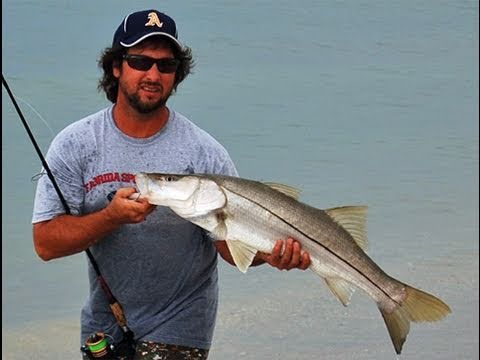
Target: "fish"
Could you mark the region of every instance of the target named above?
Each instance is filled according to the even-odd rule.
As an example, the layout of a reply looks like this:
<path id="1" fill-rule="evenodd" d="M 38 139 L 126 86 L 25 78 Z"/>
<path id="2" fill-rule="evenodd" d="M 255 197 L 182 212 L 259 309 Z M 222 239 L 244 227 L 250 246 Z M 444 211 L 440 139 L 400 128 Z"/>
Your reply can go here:
<path id="1" fill-rule="evenodd" d="M 360 288 L 376 303 L 385 323 L 396 353 L 400 354 L 409 331 L 411 322 L 439 321 L 452 311 L 447 304 L 435 296 L 406 284 L 390 276 L 367 255 L 367 239 L 366 224 L 367 206 L 361 205 L 335 207 L 323 210 L 299 201 L 300 191 L 295 187 L 273 182 L 263 182 L 244 178 L 211 174 L 169 174 L 141 172 L 134 175 L 139 194 L 151 204 L 168 207 L 179 216 L 208 231 L 215 240 L 225 240 L 238 269 L 243 272 L 247 271 L 258 251 L 270 254 L 278 239 L 292 238 L 301 243 L 302 252 L 308 251 L 311 261 L 309 269 L 323 279 L 330 290 L 345 307 L 349 304 L 355 289 Z"/>

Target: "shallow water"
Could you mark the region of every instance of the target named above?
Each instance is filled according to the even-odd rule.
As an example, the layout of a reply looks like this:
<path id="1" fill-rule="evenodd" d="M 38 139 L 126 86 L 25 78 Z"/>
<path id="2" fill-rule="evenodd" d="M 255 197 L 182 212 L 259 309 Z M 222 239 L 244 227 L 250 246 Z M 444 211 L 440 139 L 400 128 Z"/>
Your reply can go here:
<path id="1" fill-rule="evenodd" d="M 294 6 L 289 1 L 181 3 L 167 0 L 163 9 L 177 20 L 181 40 L 193 48 L 197 61 L 195 73 L 180 86 L 170 105 L 211 133 L 228 149 L 243 177 L 282 182 L 302 188 L 301 200 L 321 208 L 352 204 L 368 204 L 369 255 L 390 275 L 439 296 L 451 306 L 453 313 L 441 323 L 412 325 L 401 359 L 478 359 L 478 2 L 470 1 L 377 2 L 306 1 Z M 320 278 L 306 271 L 280 272 L 265 266 L 249 270 L 247 276 L 221 263 L 221 303 L 210 359 L 394 359 L 395 355 L 380 314 L 368 297 L 359 291 L 346 309 L 333 297 Z M 2 338 L 4 359 L 78 359 L 78 318 L 87 290 L 84 253 L 46 263 L 37 259 L 32 246 L 30 221 L 35 183 L 30 180 L 41 166 L 4 89 L 2 93 Z M 102 95 L 96 92 L 97 70 L 96 61 L 102 48 L 108 45 L 122 16 L 132 10 L 152 6 L 147 2 L 108 1 L 96 2 L 3 0 L 2 43 L 3 73 L 15 94 L 37 110 L 19 102 L 44 153 L 55 133 L 68 124 L 107 105 Z M 41 114 L 48 126 L 35 113 Z"/>

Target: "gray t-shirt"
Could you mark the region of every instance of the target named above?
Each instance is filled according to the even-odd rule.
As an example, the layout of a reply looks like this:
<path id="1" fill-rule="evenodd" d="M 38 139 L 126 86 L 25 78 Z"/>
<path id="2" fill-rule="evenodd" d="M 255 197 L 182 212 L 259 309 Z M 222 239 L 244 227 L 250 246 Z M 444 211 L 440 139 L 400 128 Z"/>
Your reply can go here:
<path id="1" fill-rule="evenodd" d="M 213 242 L 202 229 L 182 219 L 166 207 L 158 207 L 144 223 L 125 225 L 90 248 L 104 276 L 114 295 L 123 307 L 129 326 L 134 332 L 137 340 L 160 342 L 202 348 L 210 348 L 215 321 L 218 297 L 217 272 L 217 254 Z M 149 138 L 133 138 L 126 135 L 117 128 L 113 119 L 112 106 L 68 126 L 55 137 L 47 153 L 47 161 L 73 214 L 87 214 L 103 208 L 108 204 L 108 194 L 122 187 L 135 186 L 134 175 L 139 172 L 190 173 L 213 173 L 237 176 L 237 171 L 226 150 L 212 137 L 179 113 L 171 110 L 167 124 L 161 131 Z M 117 341 L 121 340 L 121 333 L 92 267 L 89 262 L 90 292 L 81 313 L 81 343 L 94 332 L 103 331 L 113 336 Z M 42 176 L 38 182 L 33 215 L 33 223 L 49 220 L 65 212 L 57 194 L 47 176 Z"/>

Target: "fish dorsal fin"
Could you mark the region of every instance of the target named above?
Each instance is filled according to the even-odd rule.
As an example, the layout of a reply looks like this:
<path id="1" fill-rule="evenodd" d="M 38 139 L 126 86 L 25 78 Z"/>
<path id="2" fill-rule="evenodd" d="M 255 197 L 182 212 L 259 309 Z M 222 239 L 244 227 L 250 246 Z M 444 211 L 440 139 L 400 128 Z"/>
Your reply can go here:
<path id="1" fill-rule="evenodd" d="M 367 251 L 368 243 L 366 231 L 366 218 L 367 206 L 346 206 L 342 207 L 332 208 L 325 211 L 333 220 L 339 224 L 346 230 L 350 233 L 357 244 L 362 250 Z"/>
<path id="2" fill-rule="evenodd" d="M 227 245 L 229 249 L 233 259 L 237 267 L 241 272 L 246 273 L 254 258 L 258 250 L 240 241 L 234 240 L 226 240 Z"/>
<path id="3" fill-rule="evenodd" d="M 327 285 L 332 292 L 340 301 L 344 306 L 348 305 L 353 294 L 355 290 L 354 286 L 345 280 L 340 278 L 325 278 Z"/>
<path id="4" fill-rule="evenodd" d="M 300 195 L 300 190 L 294 187 L 288 185 L 272 182 L 264 182 L 264 184 L 275 190 L 295 199 L 298 200 L 298 199 Z"/>

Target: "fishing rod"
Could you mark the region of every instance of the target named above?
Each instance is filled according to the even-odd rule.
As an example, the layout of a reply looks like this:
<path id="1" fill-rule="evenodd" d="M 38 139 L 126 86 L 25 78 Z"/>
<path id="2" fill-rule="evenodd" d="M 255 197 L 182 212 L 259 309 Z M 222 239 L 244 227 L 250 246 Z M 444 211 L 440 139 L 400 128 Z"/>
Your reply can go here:
<path id="1" fill-rule="evenodd" d="M 88 247 L 85 251 L 96 274 L 99 282 L 108 300 L 112 312 L 115 317 L 117 322 L 123 333 L 124 339 L 121 343 L 127 344 L 126 346 L 134 347 L 134 335 L 132 330 L 128 327 L 126 318 L 123 309 L 121 305 L 113 294 L 106 281 L 100 271 L 99 266 L 89 248 Z M 32 132 L 2 72 L 2 83 L 6 90 L 12 102 L 37 153 L 47 174 L 53 185 L 65 209 L 66 215 L 71 215 L 71 211 L 61 191 L 45 158 L 42 153 Z M 95 341 L 93 348 L 97 350 L 98 346 L 108 345 L 102 333 L 97 333 L 87 340 L 87 345 L 89 340 Z M 94 356 L 96 358 L 100 357 Z"/>

